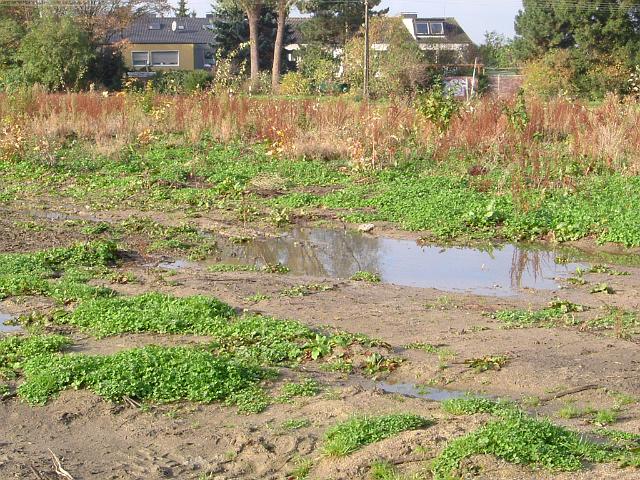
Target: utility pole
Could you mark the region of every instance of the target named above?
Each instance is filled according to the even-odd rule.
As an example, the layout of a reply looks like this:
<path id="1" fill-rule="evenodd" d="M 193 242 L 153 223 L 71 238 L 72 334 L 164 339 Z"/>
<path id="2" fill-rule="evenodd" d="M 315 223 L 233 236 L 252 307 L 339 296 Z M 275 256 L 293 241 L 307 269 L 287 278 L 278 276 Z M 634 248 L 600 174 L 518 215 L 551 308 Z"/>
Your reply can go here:
<path id="1" fill-rule="evenodd" d="M 364 38 L 365 43 L 364 54 L 364 68 L 363 91 L 363 99 L 368 100 L 369 98 L 369 57 L 370 59 L 369 50 L 369 0 L 365 0 L 364 3 L 365 12 L 364 13 L 365 17 L 365 22 L 364 29 L 365 27 Z"/>

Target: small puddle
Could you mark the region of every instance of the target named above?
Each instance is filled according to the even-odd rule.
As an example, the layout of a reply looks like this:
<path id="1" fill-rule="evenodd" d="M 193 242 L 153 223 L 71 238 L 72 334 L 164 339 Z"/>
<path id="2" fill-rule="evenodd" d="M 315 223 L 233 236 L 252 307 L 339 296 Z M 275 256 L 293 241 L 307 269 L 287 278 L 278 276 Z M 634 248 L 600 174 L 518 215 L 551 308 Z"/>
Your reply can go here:
<path id="1" fill-rule="evenodd" d="M 18 325 L 11 325 L 11 321 L 15 319 L 15 317 L 9 314 L 4 313 L 0 312 L 0 332 L 8 333 L 21 331 L 22 327 Z"/>
<path id="2" fill-rule="evenodd" d="M 160 268 L 168 270 L 178 270 L 191 267 L 195 265 L 195 264 L 186 260 L 178 259 L 179 260 L 162 262 L 158 263 L 156 268 Z M 156 266 L 155 264 L 149 264 L 145 266 Z"/>
<path id="3" fill-rule="evenodd" d="M 418 386 L 412 384 L 400 383 L 391 384 L 383 382 L 376 383 L 377 388 L 387 393 L 394 393 L 409 397 L 425 399 L 435 401 L 442 401 L 450 399 L 462 398 L 468 396 L 469 392 L 439 389 L 430 387 Z"/>
<path id="4" fill-rule="evenodd" d="M 44 219 L 52 221 L 82 220 L 94 222 L 98 222 L 101 220 L 93 215 L 87 214 L 71 214 L 59 212 L 48 210 L 29 210 L 28 212 L 32 217 Z"/>
<path id="5" fill-rule="evenodd" d="M 382 282 L 405 286 L 440 289 L 444 291 L 473 293 L 482 295 L 505 296 L 516 295 L 526 288 L 552 290 L 559 288 L 558 279 L 570 276 L 577 267 L 587 267 L 581 263 L 556 263 L 562 254 L 552 251 L 534 247 L 506 244 L 487 249 L 464 247 L 442 247 L 429 245 L 421 246 L 414 241 L 369 235 L 355 231 L 314 228 L 294 228 L 277 237 L 259 237 L 248 242 L 238 244 L 225 239 L 218 239 L 217 261 L 227 263 L 249 264 L 258 266 L 279 263 L 287 266 L 293 274 L 347 279 L 359 270 L 379 273 Z M 189 264 L 180 265 L 176 261 L 164 268 L 176 269 Z"/>

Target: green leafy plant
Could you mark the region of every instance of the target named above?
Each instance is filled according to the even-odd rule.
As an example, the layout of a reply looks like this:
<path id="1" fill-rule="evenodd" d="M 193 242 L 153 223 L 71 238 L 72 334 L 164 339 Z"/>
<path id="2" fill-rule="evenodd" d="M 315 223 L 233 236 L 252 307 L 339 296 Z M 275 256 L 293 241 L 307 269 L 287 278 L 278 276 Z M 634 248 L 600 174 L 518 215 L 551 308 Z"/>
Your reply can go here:
<path id="1" fill-rule="evenodd" d="M 426 428 L 434 423 L 429 420 L 418 415 L 406 414 L 391 414 L 380 416 L 369 416 L 355 417 L 340 423 L 329 429 L 325 436 L 324 452 L 332 456 L 346 456 L 366 445 L 386 439 L 405 431 Z"/>
<path id="2" fill-rule="evenodd" d="M 417 98 L 415 103 L 416 109 L 420 115 L 434 124 L 438 130 L 442 133 L 447 131 L 453 119 L 457 116 L 460 109 L 460 104 L 458 100 L 440 84 L 436 84 L 433 88 L 426 93 L 421 95 Z"/>
<path id="3" fill-rule="evenodd" d="M 257 267 L 253 265 L 233 264 L 225 264 L 221 263 L 208 266 L 207 270 L 211 272 L 251 272 L 260 271 Z"/>
<path id="4" fill-rule="evenodd" d="M 572 471 L 582 469 L 584 460 L 596 462 L 612 461 L 620 458 L 623 453 L 605 445 L 600 445 L 586 440 L 580 435 L 555 425 L 544 419 L 536 419 L 518 411 L 512 411 L 464 436 L 449 442 L 439 456 L 433 461 L 432 468 L 434 479 L 441 480 L 452 478 L 456 473 L 463 459 L 479 454 L 490 454 L 509 462 L 524 465 L 531 465 L 548 469 Z"/>
<path id="5" fill-rule="evenodd" d="M 285 421 L 280 425 L 282 429 L 287 430 L 297 430 L 303 428 L 309 427 L 311 425 L 311 421 L 307 419 L 291 419 Z"/>
<path id="6" fill-rule="evenodd" d="M 235 310 L 216 299 L 199 296 L 187 297 L 174 297 L 160 293 L 152 292 L 132 297 L 98 298 L 81 302 L 76 309 L 61 321 L 81 328 L 99 337 L 129 332 L 181 333 L 212 334 L 224 329 L 228 320 L 236 316 Z"/>
<path id="7" fill-rule="evenodd" d="M 315 284 L 304 284 L 282 290 L 279 295 L 290 297 L 297 297 L 306 296 L 311 294 L 333 290 L 334 287 L 331 285 Z"/>
<path id="8" fill-rule="evenodd" d="M 517 409 L 513 403 L 504 401 L 497 401 L 486 398 L 473 396 L 465 396 L 467 397 L 447 399 L 441 402 L 441 408 L 446 412 L 455 415 L 471 415 L 479 413 L 488 413 L 497 415 Z"/>
<path id="9" fill-rule="evenodd" d="M 142 348 L 127 350 L 111 355 L 38 355 L 25 362 L 23 366 L 25 381 L 18 389 L 19 395 L 31 404 L 43 404 L 63 390 L 69 388 L 86 388 L 109 400 L 119 401 L 126 397 L 141 401 L 151 401 L 163 403 L 184 400 L 207 403 L 215 401 L 228 401 L 232 403 L 249 389 L 255 395 L 255 388 L 259 381 L 269 375 L 268 371 L 230 359 L 215 356 L 202 349 L 186 347 L 169 347 L 150 346 Z"/>
<path id="10" fill-rule="evenodd" d="M 279 401 L 286 403 L 291 401 L 296 397 L 309 397 L 316 396 L 320 391 L 320 386 L 317 381 L 310 379 L 305 379 L 303 382 L 299 383 L 288 382 L 283 385 L 280 396 L 278 398 Z"/>
<path id="11" fill-rule="evenodd" d="M 598 283 L 589 291 L 593 294 L 597 293 L 614 294 L 615 290 L 606 283 Z"/>
<path id="12" fill-rule="evenodd" d="M 61 335 L 37 335 L 28 337 L 18 336 L 12 336 L 4 338 L 0 338 L 0 377 L 15 377 L 22 368 L 25 361 L 33 357 L 60 351 L 71 343 L 69 338 Z"/>
<path id="13" fill-rule="evenodd" d="M 584 311 L 586 307 L 566 301 L 555 300 L 550 303 L 548 307 L 540 310 L 524 310 L 520 309 L 512 310 L 498 310 L 493 316 L 504 324 L 506 328 L 523 328 L 537 326 L 552 326 L 559 320 L 564 319 L 566 323 L 572 321 L 571 313 Z"/>
<path id="14" fill-rule="evenodd" d="M 496 356 L 488 356 L 477 358 L 468 359 L 464 362 L 469 368 L 473 368 L 478 373 L 484 372 L 490 370 L 500 370 L 509 362 L 509 357 L 505 355 L 500 355 Z"/>
<path id="15" fill-rule="evenodd" d="M 374 283 L 378 283 L 382 280 L 379 274 L 366 271 L 358 271 L 351 276 L 350 279 L 356 281 L 360 281 Z"/>

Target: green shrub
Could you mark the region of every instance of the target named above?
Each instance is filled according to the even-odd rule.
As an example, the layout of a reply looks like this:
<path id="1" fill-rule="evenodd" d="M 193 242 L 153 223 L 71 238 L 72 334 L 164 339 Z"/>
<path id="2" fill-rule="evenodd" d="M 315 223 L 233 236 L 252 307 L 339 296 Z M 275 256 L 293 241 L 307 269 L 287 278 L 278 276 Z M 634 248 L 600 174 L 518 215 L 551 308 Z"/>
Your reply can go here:
<path id="1" fill-rule="evenodd" d="M 567 50 L 555 50 L 549 52 L 540 58 L 527 63 L 523 68 L 522 73 L 524 77 L 523 87 L 526 93 L 537 95 L 543 98 L 549 98 L 561 95 L 574 96 L 578 91 L 573 83 L 574 73 L 572 66 L 571 53 Z"/>
<path id="2" fill-rule="evenodd" d="M 415 102 L 416 110 L 426 119 L 433 123 L 440 132 L 444 132 L 448 129 L 451 122 L 458 114 L 460 106 L 460 102 L 447 92 L 441 84 L 437 84 L 426 93 L 418 96 Z"/>
<path id="3" fill-rule="evenodd" d="M 282 76 L 279 89 L 279 93 L 283 95 L 294 96 L 300 96 L 309 95 L 312 91 L 312 82 L 300 72 L 288 72 Z"/>
<path id="4" fill-rule="evenodd" d="M 38 83 L 53 91 L 70 89 L 77 90 L 85 87 L 90 65 L 95 56 L 94 50 L 86 33 L 68 16 L 58 17 L 46 16 L 36 20 L 22 41 L 16 57 L 21 65 L 21 71 L 26 82 L 30 84 Z"/>
<path id="5" fill-rule="evenodd" d="M 212 75 L 208 72 L 204 70 L 193 70 L 186 73 L 183 80 L 183 88 L 186 93 L 190 93 L 205 90 L 211 83 L 213 79 Z"/>

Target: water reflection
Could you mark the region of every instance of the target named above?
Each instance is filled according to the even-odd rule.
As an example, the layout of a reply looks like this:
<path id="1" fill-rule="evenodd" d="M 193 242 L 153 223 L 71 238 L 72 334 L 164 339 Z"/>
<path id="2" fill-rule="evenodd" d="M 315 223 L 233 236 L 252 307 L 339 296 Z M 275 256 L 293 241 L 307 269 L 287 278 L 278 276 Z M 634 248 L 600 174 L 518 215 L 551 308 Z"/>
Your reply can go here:
<path id="1" fill-rule="evenodd" d="M 14 318 L 14 316 L 4 313 L 0 312 L 0 332 L 13 332 L 20 331 L 21 327 L 17 325 L 11 325 L 10 323 Z"/>
<path id="2" fill-rule="evenodd" d="M 430 287 L 448 291 L 466 291 L 488 295 L 513 295 L 523 288 L 552 289 L 558 288 L 556 277 L 567 276 L 583 263 L 556 264 L 556 252 L 529 248 L 509 244 L 484 250 L 475 248 L 455 247 L 422 246 L 413 241 L 368 235 L 349 230 L 338 230 L 315 228 L 295 228 L 277 238 L 259 238 L 244 244 L 234 244 L 225 240 L 219 243 L 221 250 L 217 261 L 257 264 L 281 263 L 289 267 L 292 273 L 327 277 L 348 278 L 357 271 L 364 270 L 379 273 L 383 282 L 407 286 Z"/>

